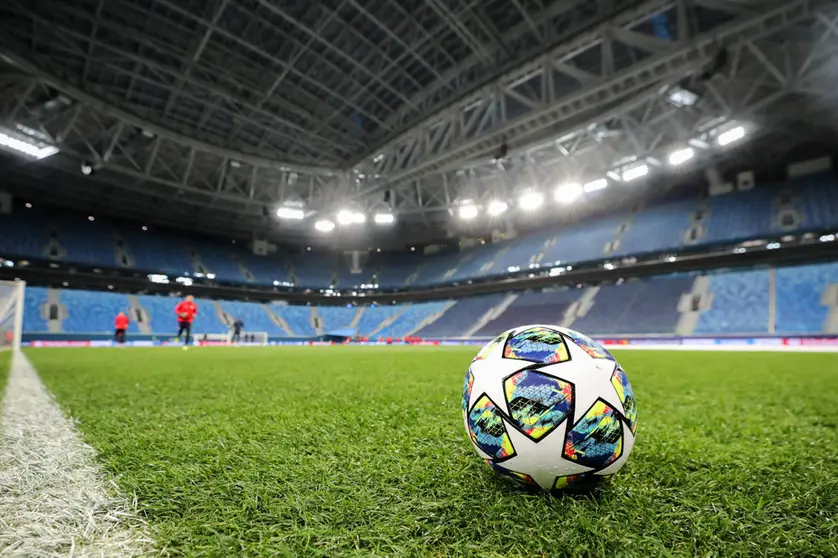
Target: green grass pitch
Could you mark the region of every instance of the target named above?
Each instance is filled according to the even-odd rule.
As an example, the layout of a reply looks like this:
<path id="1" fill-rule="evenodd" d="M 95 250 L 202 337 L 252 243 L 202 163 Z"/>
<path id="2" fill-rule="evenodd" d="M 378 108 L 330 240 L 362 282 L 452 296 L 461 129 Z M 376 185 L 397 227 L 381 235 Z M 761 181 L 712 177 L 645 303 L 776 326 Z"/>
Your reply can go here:
<path id="1" fill-rule="evenodd" d="M 626 467 L 594 497 L 558 498 L 521 492 L 500 481 L 475 454 L 464 432 L 460 403 L 463 375 L 477 348 L 337 347 L 313 348 L 197 348 L 190 351 L 155 349 L 40 349 L 27 352 L 47 384 L 126 493 L 135 495 L 161 549 L 174 556 L 662 556 L 836 556 L 838 545 L 838 354 L 638 352 L 616 353 L 633 383 L 639 410 L 638 442 Z"/>

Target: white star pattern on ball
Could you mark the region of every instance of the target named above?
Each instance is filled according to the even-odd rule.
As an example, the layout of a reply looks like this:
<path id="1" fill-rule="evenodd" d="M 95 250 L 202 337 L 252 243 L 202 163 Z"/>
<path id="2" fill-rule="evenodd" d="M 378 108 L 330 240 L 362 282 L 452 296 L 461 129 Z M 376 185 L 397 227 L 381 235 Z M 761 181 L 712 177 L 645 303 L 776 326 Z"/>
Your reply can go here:
<path id="1" fill-rule="evenodd" d="M 508 413 L 504 391 L 503 380 L 507 377 L 526 367 L 528 363 L 520 360 L 503 359 L 499 360 L 493 359 L 487 359 L 474 362 L 471 366 L 471 370 L 474 375 L 474 382 L 468 407 L 469 411 L 473 407 L 476 401 L 485 393 L 503 413 Z"/>
<path id="2" fill-rule="evenodd" d="M 566 459 L 556 459 L 562 455 L 568 422 L 566 419 L 552 431 L 537 443 L 518 431 L 508 422 L 504 421 L 513 446 L 517 452 L 514 457 L 500 463 L 500 466 L 515 472 L 529 475 L 540 487 L 546 490 L 551 490 L 557 477 L 569 476 L 591 471 L 592 469 Z"/>

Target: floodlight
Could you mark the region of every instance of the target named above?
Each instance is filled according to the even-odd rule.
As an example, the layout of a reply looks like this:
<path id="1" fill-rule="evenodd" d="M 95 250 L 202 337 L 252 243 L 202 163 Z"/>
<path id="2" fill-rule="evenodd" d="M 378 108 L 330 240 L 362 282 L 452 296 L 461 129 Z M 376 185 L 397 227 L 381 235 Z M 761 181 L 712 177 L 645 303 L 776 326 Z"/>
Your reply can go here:
<path id="1" fill-rule="evenodd" d="M 583 194 L 583 187 L 577 183 L 568 183 L 559 186 L 555 193 L 555 200 L 564 204 L 571 203 Z"/>
<path id="2" fill-rule="evenodd" d="M 695 105 L 698 100 L 698 95 L 690 90 L 678 87 L 671 90 L 670 91 L 667 98 L 673 105 L 680 107 L 686 107 Z"/>
<path id="3" fill-rule="evenodd" d="M 88 176 L 92 174 L 94 170 L 94 168 L 90 163 L 86 162 L 82 162 L 80 166 L 80 170 L 83 175 Z"/>
<path id="4" fill-rule="evenodd" d="M 337 220 L 338 224 L 343 225 L 348 225 L 353 222 L 352 213 L 346 210 L 341 210 L 337 215 Z"/>
<path id="5" fill-rule="evenodd" d="M 675 166 L 680 165 L 688 161 L 694 157 L 695 152 L 693 148 L 688 147 L 683 149 L 675 151 L 671 153 L 668 159 L 669 164 Z"/>
<path id="6" fill-rule="evenodd" d="M 602 178 L 586 183 L 583 188 L 586 193 L 592 192 L 606 188 L 608 185 L 608 179 Z"/>
<path id="7" fill-rule="evenodd" d="M 459 217 L 464 220 L 470 220 L 475 218 L 478 214 L 478 209 L 475 205 L 471 204 L 467 204 L 459 207 L 458 213 Z"/>
<path id="8" fill-rule="evenodd" d="M 318 220 L 315 224 L 315 229 L 321 232 L 327 233 L 332 231 L 335 227 L 335 225 L 332 221 L 323 219 L 325 220 Z"/>
<path id="9" fill-rule="evenodd" d="M 534 210 L 541 206 L 544 200 L 543 195 L 539 192 L 528 192 L 519 197 L 519 207 L 525 210 Z"/>
<path id="10" fill-rule="evenodd" d="M 362 224 L 366 221 L 366 217 L 363 213 L 358 213 L 347 210 L 341 210 L 337 215 L 337 221 L 339 225 L 345 226 L 355 224 Z"/>
<path id="11" fill-rule="evenodd" d="M 0 146 L 8 149 L 20 154 L 26 155 L 35 159 L 42 159 L 50 156 L 60 151 L 56 147 L 40 143 L 36 144 L 16 138 L 5 133 L 0 132 Z"/>
<path id="12" fill-rule="evenodd" d="M 493 216 L 498 216 L 505 212 L 508 208 L 508 204 L 506 202 L 499 200 L 494 200 L 489 204 L 488 209 L 488 213 Z"/>
<path id="13" fill-rule="evenodd" d="M 277 217 L 284 219 L 295 220 L 300 220 L 305 217 L 305 213 L 303 209 L 295 207 L 286 206 L 282 206 L 276 209 L 276 213 Z"/>
<path id="14" fill-rule="evenodd" d="M 745 133 L 745 129 L 741 126 L 737 126 L 718 135 L 717 141 L 720 146 L 725 146 L 738 140 L 744 137 Z"/>
<path id="15" fill-rule="evenodd" d="M 374 216 L 374 220 L 376 224 L 390 224 L 394 223 L 395 219 L 394 215 L 391 213 L 376 213 Z"/>
<path id="16" fill-rule="evenodd" d="M 623 172 L 621 177 L 623 181 L 627 182 L 635 180 L 644 176 L 648 174 L 649 170 L 648 166 L 642 163 L 641 165 L 633 167 Z"/>

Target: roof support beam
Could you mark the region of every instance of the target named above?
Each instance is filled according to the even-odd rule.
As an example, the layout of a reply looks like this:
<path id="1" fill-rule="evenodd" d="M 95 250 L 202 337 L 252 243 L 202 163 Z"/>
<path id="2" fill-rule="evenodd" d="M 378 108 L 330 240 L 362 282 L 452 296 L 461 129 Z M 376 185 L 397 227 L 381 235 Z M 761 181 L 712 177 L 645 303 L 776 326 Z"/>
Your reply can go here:
<path id="1" fill-rule="evenodd" d="M 168 115 L 174 105 L 182 90 L 187 78 L 190 76 L 193 69 L 200 58 L 210 39 L 216 27 L 217 23 L 227 6 L 229 0 L 220 0 L 214 11 L 209 25 L 202 36 L 195 50 L 178 80 L 174 90 L 170 94 L 169 98 L 164 109 L 164 117 Z"/>
<path id="2" fill-rule="evenodd" d="M 275 14 L 281 17 L 313 38 L 317 41 L 337 54 L 360 71 L 366 74 L 383 87 L 398 97 L 406 104 L 411 105 L 411 101 L 384 80 L 356 61 L 353 57 L 339 49 L 324 39 L 308 27 L 292 17 L 282 9 L 266 0 L 255 0 L 261 5 Z"/>
<path id="3" fill-rule="evenodd" d="M 364 195 L 446 169 L 464 159 L 490 157 L 503 138 L 526 138 L 563 122 L 573 128 L 573 122 L 596 108 L 628 98 L 640 92 L 680 78 L 689 73 L 697 71 L 704 60 L 711 58 L 718 44 L 741 44 L 780 30 L 812 14 L 812 3 L 808 0 L 794 0 L 774 3 L 759 13 L 740 17 L 731 22 L 705 32 L 689 44 L 667 43 L 667 49 L 608 76 L 608 58 L 600 50 L 605 74 L 586 87 L 581 86 L 557 99 L 540 99 L 542 109 L 531 110 L 509 121 L 504 118 L 487 133 L 472 135 L 458 134 L 451 144 L 413 156 L 412 162 L 396 164 L 384 179 L 365 188 L 359 195 Z M 534 63 L 522 66 L 453 106 L 447 111 L 384 147 L 385 157 L 390 157 L 397 147 L 429 127 L 447 119 L 458 118 L 460 111 L 475 102 L 492 103 L 499 108 L 503 107 L 503 98 L 497 98 L 498 92 L 504 92 L 503 84 L 514 83 L 535 75 L 544 68 L 542 58 Z M 593 32 L 579 36 L 577 40 L 554 49 L 544 57 L 566 63 L 580 53 L 607 43 L 614 25 L 633 26 L 640 14 L 636 12 L 632 18 L 625 14 L 619 22 L 605 24 Z M 662 4 L 651 1 L 639 7 L 640 13 L 654 14 Z"/>

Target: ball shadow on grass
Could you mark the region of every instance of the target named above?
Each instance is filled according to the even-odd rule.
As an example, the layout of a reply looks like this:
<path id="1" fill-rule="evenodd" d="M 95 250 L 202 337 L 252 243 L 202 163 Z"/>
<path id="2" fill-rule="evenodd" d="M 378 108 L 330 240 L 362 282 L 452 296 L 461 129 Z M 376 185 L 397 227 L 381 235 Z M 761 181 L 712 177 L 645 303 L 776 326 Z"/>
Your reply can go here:
<path id="1" fill-rule="evenodd" d="M 599 502 L 604 495 L 608 482 L 606 477 L 592 475 L 578 479 L 565 488 L 546 491 L 538 486 L 495 470 L 490 475 L 490 482 L 501 491 L 526 495 L 543 496 L 551 496 L 558 499 L 569 498 L 583 500 L 591 500 Z"/>

